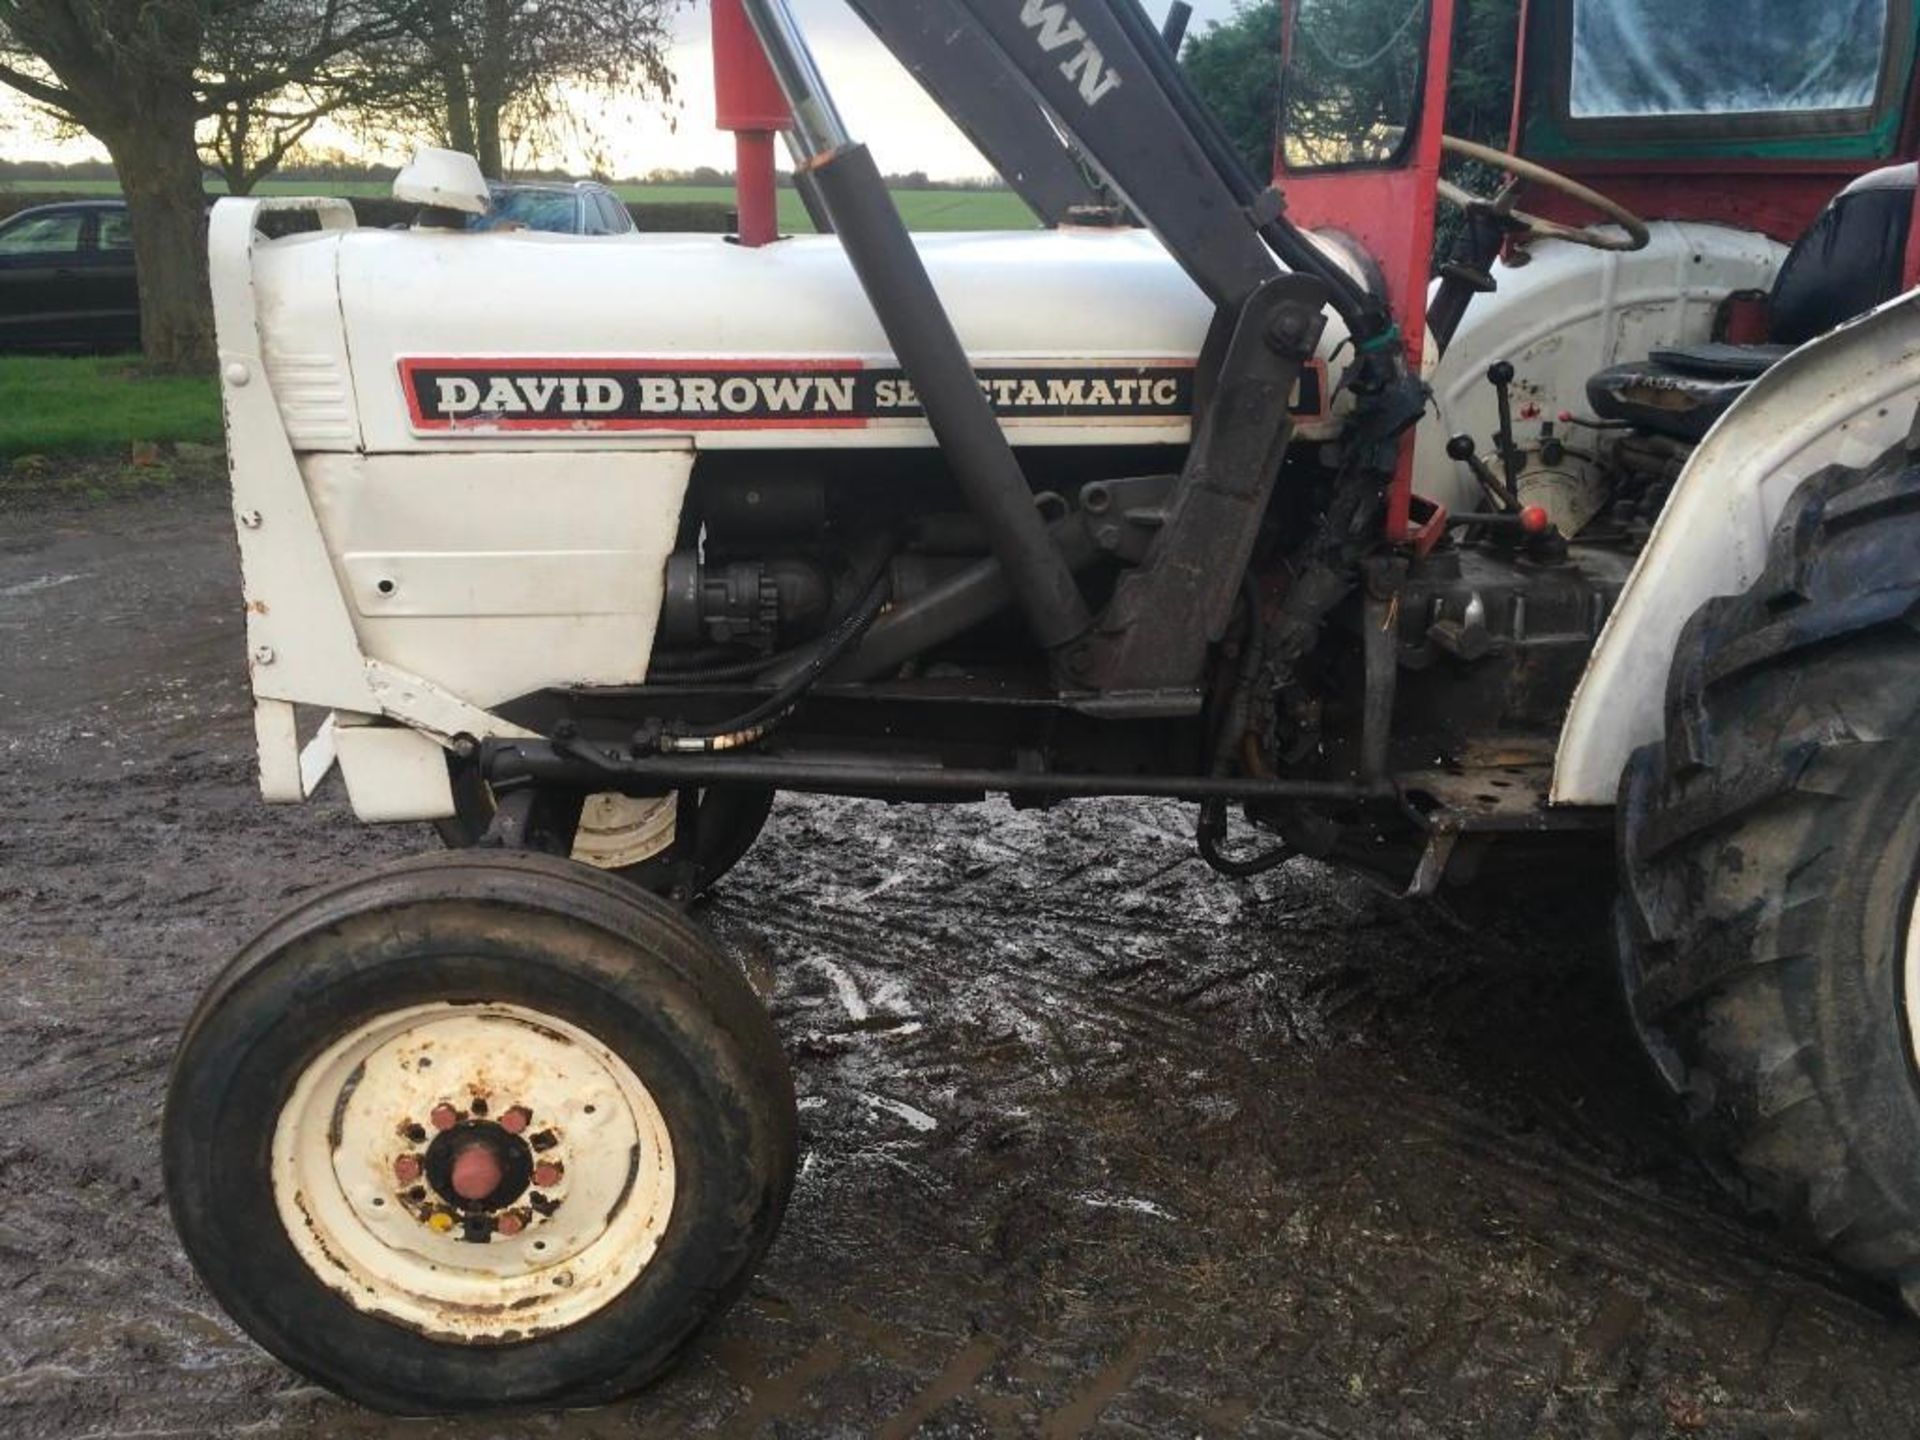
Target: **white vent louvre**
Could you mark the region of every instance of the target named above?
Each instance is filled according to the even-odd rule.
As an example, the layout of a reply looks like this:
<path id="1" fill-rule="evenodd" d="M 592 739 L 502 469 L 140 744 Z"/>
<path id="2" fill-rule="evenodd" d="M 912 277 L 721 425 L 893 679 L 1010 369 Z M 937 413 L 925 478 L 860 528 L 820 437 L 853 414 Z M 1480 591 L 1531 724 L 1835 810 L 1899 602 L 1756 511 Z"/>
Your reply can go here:
<path id="1" fill-rule="evenodd" d="M 351 447 L 358 439 L 350 379 L 333 355 L 288 352 L 268 348 L 264 361 L 294 450 Z"/>

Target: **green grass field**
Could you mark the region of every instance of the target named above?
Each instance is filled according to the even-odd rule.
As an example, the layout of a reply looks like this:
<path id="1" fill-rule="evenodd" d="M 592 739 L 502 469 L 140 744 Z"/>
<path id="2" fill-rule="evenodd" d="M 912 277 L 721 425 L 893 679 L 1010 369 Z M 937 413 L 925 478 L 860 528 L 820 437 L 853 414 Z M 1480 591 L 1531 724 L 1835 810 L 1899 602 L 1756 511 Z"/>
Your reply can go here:
<path id="1" fill-rule="evenodd" d="M 894 200 L 910 228 L 918 230 L 986 230 L 1034 228 L 1036 219 L 1012 191 L 895 191 Z M 733 191 L 725 186 L 626 184 L 613 187 L 623 200 L 633 203 L 731 203 Z M 263 182 L 258 193 L 271 195 L 324 193 L 345 196 L 385 196 L 390 187 L 381 182 L 274 181 Z M 118 182 L 106 180 L 0 182 L 0 193 L 47 193 L 118 195 Z M 812 230 L 796 192 L 784 189 L 778 194 L 781 225 L 794 234 Z M 210 181 L 209 191 L 221 188 Z"/>
<path id="2" fill-rule="evenodd" d="M 134 441 L 184 441 L 212 445 L 221 442 L 220 398 L 213 377 L 154 376 L 143 373 L 136 357 L 0 357 L 0 458 L 27 455 L 126 454 Z"/>

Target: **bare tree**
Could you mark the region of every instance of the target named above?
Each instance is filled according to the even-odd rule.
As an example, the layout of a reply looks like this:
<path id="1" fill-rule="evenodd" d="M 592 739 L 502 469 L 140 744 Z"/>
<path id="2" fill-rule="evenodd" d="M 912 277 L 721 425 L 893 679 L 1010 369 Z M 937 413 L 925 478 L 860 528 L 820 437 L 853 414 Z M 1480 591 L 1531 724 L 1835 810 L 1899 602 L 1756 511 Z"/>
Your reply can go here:
<path id="1" fill-rule="evenodd" d="M 406 4 L 365 0 L 0 0 L 0 82 L 96 137 L 110 153 L 128 205 L 140 286 L 143 347 L 150 362 L 165 368 L 204 369 L 214 358 L 205 246 L 205 201 L 195 129 L 204 117 L 234 113 L 293 88 L 321 81 L 335 62 L 401 34 L 413 20 Z"/>
<path id="2" fill-rule="evenodd" d="M 324 105 L 305 103 L 304 96 L 296 93 L 281 97 L 242 100 L 216 114 L 214 133 L 201 144 L 202 159 L 220 174 L 230 195 L 249 195 L 260 180 L 272 174 L 328 113 Z"/>
<path id="3" fill-rule="evenodd" d="M 667 62 L 668 16 L 684 0 L 421 0 L 410 7 L 409 44 L 419 51 L 415 64 L 431 79 L 437 129 L 449 145 L 475 154 L 487 175 L 501 176 L 510 144 L 545 147 L 594 131 L 569 94 L 578 90 L 670 99 L 674 79 Z"/>

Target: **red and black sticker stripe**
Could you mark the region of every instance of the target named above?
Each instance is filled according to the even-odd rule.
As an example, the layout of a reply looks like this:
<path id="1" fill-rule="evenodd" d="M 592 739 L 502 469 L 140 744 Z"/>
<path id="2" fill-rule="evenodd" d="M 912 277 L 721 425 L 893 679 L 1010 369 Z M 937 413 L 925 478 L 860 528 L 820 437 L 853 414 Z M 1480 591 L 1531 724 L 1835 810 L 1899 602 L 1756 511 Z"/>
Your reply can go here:
<path id="1" fill-rule="evenodd" d="M 915 421 L 924 414 L 911 384 L 900 370 L 851 360 L 742 361 L 479 358 L 403 358 L 398 366 L 412 424 L 417 431 L 559 431 L 859 428 L 890 420 Z M 1184 419 L 1193 409 L 1193 368 L 1188 362 L 1146 361 L 1135 363 L 982 367 L 975 373 L 995 412 L 1006 420 L 1145 422 Z M 1317 360 L 1304 372 L 1294 407 L 1297 416 L 1316 418 L 1325 412 L 1325 369 Z"/>

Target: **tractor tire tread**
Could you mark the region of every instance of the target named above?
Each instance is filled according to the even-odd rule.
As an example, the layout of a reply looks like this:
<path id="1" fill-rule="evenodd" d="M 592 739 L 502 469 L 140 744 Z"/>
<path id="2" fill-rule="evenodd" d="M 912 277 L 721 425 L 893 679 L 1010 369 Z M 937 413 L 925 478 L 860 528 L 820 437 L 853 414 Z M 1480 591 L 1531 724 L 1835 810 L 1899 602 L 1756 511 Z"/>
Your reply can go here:
<path id="1" fill-rule="evenodd" d="M 1849 1264 L 1920 1299 L 1920 1185 L 1889 1184 L 1887 1166 L 1863 1147 L 1863 1131 L 1889 1085 L 1911 1086 L 1911 1058 L 1886 1047 L 1858 1054 L 1834 1042 L 1820 1022 L 1837 991 L 1861 1007 L 1865 981 L 1836 971 L 1832 943 L 1860 882 L 1850 867 L 1865 810 L 1886 811 L 1889 782 L 1920 748 L 1920 464 L 1903 443 L 1862 467 L 1829 466 L 1801 484 L 1774 529 L 1763 570 L 1744 592 L 1710 599 L 1688 620 L 1674 654 L 1665 700 L 1666 739 L 1636 751 L 1623 777 L 1619 809 L 1623 891 L 1616 916 L 1623 982 L 1634 1024 L 1664 1084 L 1680 1101 L 1709 1166 L 1749 1207 L 1770 1213 Z M 1920 1144 L 1920 1097 L 1911 1101 L 1915 1141 Z"/>

